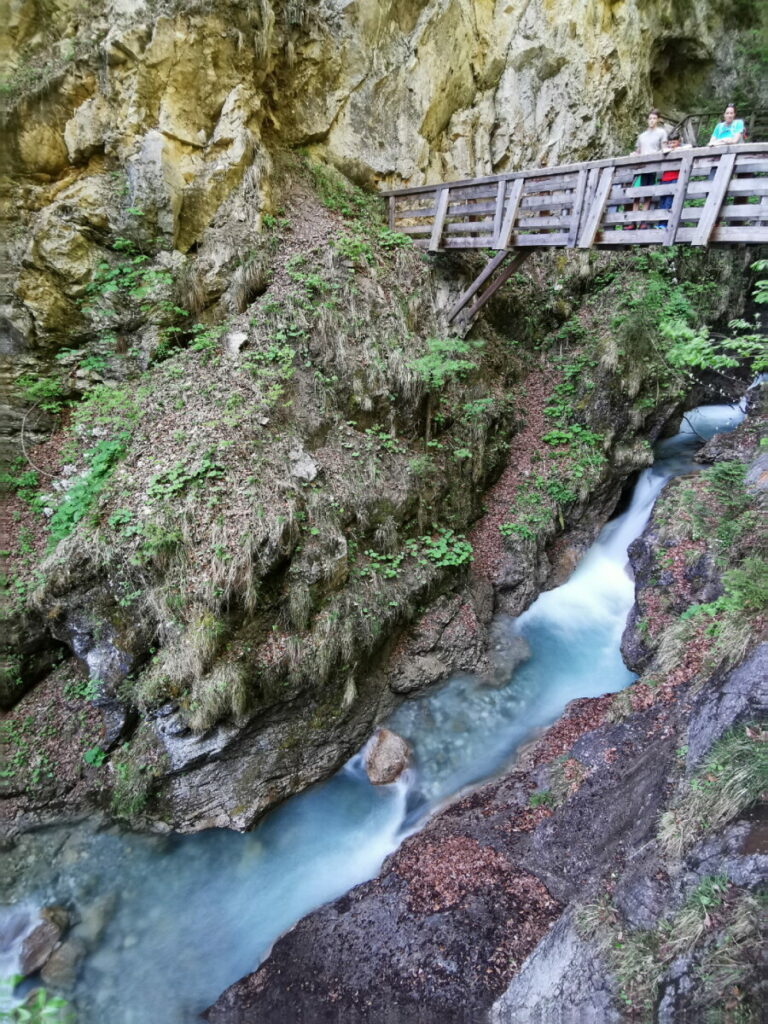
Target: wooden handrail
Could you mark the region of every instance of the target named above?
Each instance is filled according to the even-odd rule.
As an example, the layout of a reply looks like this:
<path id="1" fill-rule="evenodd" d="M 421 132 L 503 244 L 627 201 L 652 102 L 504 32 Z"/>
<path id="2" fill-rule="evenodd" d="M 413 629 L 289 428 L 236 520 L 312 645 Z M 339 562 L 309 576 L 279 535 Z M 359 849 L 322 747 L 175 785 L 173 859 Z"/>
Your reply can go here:
<path id="1" fill-rule="evenodd" d="M 445 185 L 455 188 L 460 186 L 496 183 L 522 177 L 526 178 L 546 176 L 593 168 L 635 166 L 664 159 L 676 153 L 682 155 L 679 150 L 661 154 L 633 155 L 540 168 L 529 168 L 517 171 L 483 177 L 459 179 L 432 184 L 383 190 L 379 193 L 384 196 L 401 196 L 432 191 Z M 748 153 L 768 153 L 768 143 L 744 143 L 735 145 L 711 147 L 707 146 L 682 151 L 696 157 L 717 156 L 725 152 Z"/>

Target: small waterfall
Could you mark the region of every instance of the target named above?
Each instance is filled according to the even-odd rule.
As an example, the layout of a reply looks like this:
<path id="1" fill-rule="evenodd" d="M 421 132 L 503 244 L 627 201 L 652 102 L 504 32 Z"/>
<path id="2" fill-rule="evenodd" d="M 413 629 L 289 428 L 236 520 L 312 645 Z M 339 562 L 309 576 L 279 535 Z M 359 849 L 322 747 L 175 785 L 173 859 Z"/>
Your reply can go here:
<path id="1" fill-rule="evenodd" d="M 413 745 L 415 766 L 391 786 L 371 787 L 364 772 L 362 751 L 353 757 L 336 776 L 283 804 L 247 835 L 218 831 L 165 840 L 109 831 L 71 830 L 51 876 L 29 877 L 26 898 L 37 903 L 70 903 L 83 909 L 99 900 L 116 904 L 96 951 L 87 958 L 76 992 L 79 1024 L 188 1024 L 230 984 L 259 965 L 277 937 L 303 915 L 376 874 L 383 860 L 429 811 L 463 787 L 501 770 L 522 742 L 555 719 L 569 700 L 619 690 L 634 678 L 620 660 L 619 640 L 634 593 L 627 570 L 626 547 L 641 531 L 666 480 L 696 468 L 690 457 L 702 438 L 735 426 L 743 414 L 732 406 L 708 406 L 690 412 L 680 433 L 657 446 L 657 462 L 640 476 L 629 509 L 607 526 L 565 585 L 544 594 L 518 620 L 500 623 L 526 639 L 532 654 L 501 688 L 487 687 L 467 675 L 454 678 L 437 691 L 401 705 L 389 724 Z M 0 936 L 6 934 L 19 905 L 0 911 Z"/>

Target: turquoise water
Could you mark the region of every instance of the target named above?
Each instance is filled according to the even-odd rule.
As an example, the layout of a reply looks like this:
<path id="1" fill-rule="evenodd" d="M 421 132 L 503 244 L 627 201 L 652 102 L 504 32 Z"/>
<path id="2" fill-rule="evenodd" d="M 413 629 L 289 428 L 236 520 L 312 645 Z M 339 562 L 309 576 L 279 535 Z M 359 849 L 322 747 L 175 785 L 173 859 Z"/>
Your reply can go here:
<path id="1" fill-rule="evenodd" d="M 412 743 L 415 764 L 393 786 L 373 787 L 367 782 L 358 753 L 336 776 L 283 804 L 247 836 L 220 830 L 167 840 L 109 831 L 98 833 L 85 827 L 72 829 L 48 876 L 30 877 L 25 895 L 30 904 L 69 903 L 82 908 L 105 899 L 113 904 L 101 942 L 85 962 L 75 994 L 80 1024 L 188 1024 L 230 984 L 260 964 L 276 938 L 303 915 L 376 874 L 382 862 L 426 814 L 463 787 L 499 772 L 520 744 L 556 718 L 571 699 L 620 690 L 634 678 L 621 661 L 618 644 L 634 594 L 626 563 L 626 546 L 642 531 L 659 491 L 670 477 L 698 468 L 690 459 L 701 438 L 735 426 L 742 414 L 730 406 L 708 406 L 691 412 L 681 433 L 657 446 L 657 462 L 640 476 L 628 510 L 607 526 L 565 585 L 544 594 L 517 620 L 500 620 L 497 627 L 524 635 L 532 654 L 500 688 L 490 688 L 468 676 L 456 676 L 435 692 L 402 704 L 388 724 Z M 3 918 L 0 910 L 0 966 L 12 971 L 13 950 L 7 948 L 3 965 Z"/>

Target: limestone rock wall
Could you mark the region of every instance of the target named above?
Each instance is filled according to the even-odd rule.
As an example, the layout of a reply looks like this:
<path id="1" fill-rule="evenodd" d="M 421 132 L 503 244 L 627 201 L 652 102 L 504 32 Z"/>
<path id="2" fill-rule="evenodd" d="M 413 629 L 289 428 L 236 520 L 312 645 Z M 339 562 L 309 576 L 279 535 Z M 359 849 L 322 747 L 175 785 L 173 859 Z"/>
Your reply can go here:
<path id="1" fill-rule="evenodd" d="M 77 304 L 105 243 L 128 230 L 194 254 L 214 295 L 222 272 L 260 230 L 262 213 L 270 209 L 273 154 L 282 147 L 310 146 L 352 177 L 373 184 L 412 184 L 607 154 L 627 149 L 645 109 L 670 75 L 681 75 L 681 61 L 693 76 L 710 67 L 734 5 L 718 0 L 693 5 L 679 0 L 496 0 L 306 0 L 161 0 L 106 0 L 87 10 L 66 0 L 15 0 L 0 48 L 10 70 L 6 130 L 12 175 L 4 216 L 10 261 L 3 274 L 3 348 L 58 347 L 74 335 L 89 336 Z"/>

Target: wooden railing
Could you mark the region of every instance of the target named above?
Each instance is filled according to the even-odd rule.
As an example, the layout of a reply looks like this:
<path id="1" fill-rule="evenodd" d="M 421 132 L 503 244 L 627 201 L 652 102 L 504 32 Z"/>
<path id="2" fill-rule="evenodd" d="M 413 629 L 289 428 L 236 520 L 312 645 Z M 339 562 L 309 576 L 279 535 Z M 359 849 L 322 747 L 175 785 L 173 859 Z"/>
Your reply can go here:
<path id="1" fill-rule="evenodd" d="M 623 157 L 385 192 L 389 199 L 389 228 L 411 236 L 417 246 L 433 251 L 474 248 L 503 251 L 553 247 L 606 248 L 642 245 L 768 243 L 768 143 L 679 150 L 662 155 Z M 665 171 L 678 174 L 677 181 L 660 181 Z"/>

